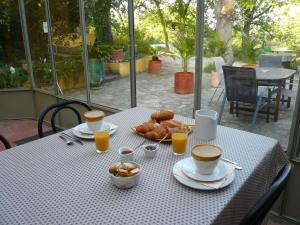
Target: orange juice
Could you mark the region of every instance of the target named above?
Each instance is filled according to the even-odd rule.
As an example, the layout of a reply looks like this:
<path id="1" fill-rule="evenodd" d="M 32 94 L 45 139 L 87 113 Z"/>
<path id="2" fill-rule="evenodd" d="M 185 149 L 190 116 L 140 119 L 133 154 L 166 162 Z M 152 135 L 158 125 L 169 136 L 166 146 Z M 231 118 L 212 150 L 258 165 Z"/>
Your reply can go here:
<path id="1" fill-rule="evenodd" d="M 173 133 L 172 136 L 172 141 L 173 153 L 176 155 L 180 155 L 184 154 L 186 150 L 187 138 L 187 134 L 185 133 Z"/>
<path id="2" fill-rule="evenodd" d="M 109 144 L 109 132 L 107 131 L 99 131 L 95 132 L 95 139 L 96 147 L 96 151 L 102 153 L 100 152 L 104 152 L 108 150 Z"/>

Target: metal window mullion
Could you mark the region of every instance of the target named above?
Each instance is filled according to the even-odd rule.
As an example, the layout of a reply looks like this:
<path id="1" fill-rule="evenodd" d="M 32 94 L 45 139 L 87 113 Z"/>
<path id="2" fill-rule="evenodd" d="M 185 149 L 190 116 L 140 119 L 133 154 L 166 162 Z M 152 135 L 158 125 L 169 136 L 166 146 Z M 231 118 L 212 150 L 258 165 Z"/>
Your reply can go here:
<path id="1" fill-rule="evenodd" d="M 44 0 L 45 9 L 47 22 L 48 26 L 48 44 L 50 53 L 51 69 L 54 89 L 55 95 L 56 97 L 58 94 L 58 86 L 57 88 L 58 82 L 57 75 L 56 71 L 55 58 L 54 54 L 52 37 L 51 20 L 50 9 L 49 5 L 49 1 L 48 0 Z"/>
<path id="2" fill-rule="evenodd" d="M 131 103 L 131 107 L 135 107 L 137 106 L 136 93 L 136 74 L 135 55 L 135 44 L 134 25 L 134 4 L 133 0 L 128 0 L 128 11 L 129 31 L 129 42 L 130 70 L 130 83 Z"/>
<path id="3" fill-rule="evenodd" d="M 203 53 L 204 33 L 204 10 L 205 0 L 197 0 L 197 5 L 196 26 L 196 49 L 195 70 L 195 78 L 194 99 L 194 106 L 193 115 L 195 114 L 195 110 L 200 109 L 201 107 L 201 94 L 202 88 L 201 90 L 202 81 L 202 77 L 203 57 Z"/>
<path id="4" fill-rule="evenodd" d="M 35 82 L 33 74 L 32 64 L 31 53 L 29 43 L 28 33 L 27 26 L 25 10 L 24 1 L 22 0 L 18 0 L 19 5 L 19 9 L 21 25 L 23 40 L 24 47 L 26 60 L 28 68 L 29 77 L 31 86 L 31 89 L 35 90 Z"/>
<path id="5" fill-rule="evenodd" d="M 84 69 L 84 73 L 86 88 L 86 95 L 87 103 L 90 104 L 91 104 L 90 91 L 90 82 L 88 68 L 88 56 L 87 41 L 86 28 L 85 13 L 84 4 L 84 0 L 79 0 L 79 5 L 80 21 L 82 40 L 82 48 L 83 52 L 82 53 L 82 57 Z"/>

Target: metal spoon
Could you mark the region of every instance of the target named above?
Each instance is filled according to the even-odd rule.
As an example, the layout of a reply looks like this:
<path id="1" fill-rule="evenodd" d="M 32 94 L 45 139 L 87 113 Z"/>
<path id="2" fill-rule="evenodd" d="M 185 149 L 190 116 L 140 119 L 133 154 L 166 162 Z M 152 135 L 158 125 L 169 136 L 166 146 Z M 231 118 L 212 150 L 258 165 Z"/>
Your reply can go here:
<path id="1" fill-rule="evenodd" d="M 138 145 L 133 149 L 135 151 L 146 142 L 146 139 L 144 140 Z"/>
<path id="2" fill-rule="evenodd" d="M 58 136 L 68 144 L 66 145 L 70 145 L 73 144 L 73 141 L 69 140 L 63 136 L 61 135 Z"/>

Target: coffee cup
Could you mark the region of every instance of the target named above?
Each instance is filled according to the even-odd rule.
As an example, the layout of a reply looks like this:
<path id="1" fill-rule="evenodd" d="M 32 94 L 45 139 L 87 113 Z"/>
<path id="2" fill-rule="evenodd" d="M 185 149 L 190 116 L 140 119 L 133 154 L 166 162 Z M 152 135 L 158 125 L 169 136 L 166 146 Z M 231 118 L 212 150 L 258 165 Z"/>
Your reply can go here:
<path id="1" fill-rule="evenodd" d="M 221 157 L 222 153 L 222 149 L 219 147 L 215 145 L 207 144 L 198 144 L 200 145 L 195 145 L 192 149 L 192 156 L 198 172 L 201 174 L 208 175 L 213 173 Z"/>
<path id="2" fill-rule="evenodd" d="M 92 110 L 84 113 L 84 117 L 85 119 L 89 130 L 94 131 L 100 130 L 100 129 L 102 125 L 102 121 L 104 117 L 104 112 L 97 110 Z"/>

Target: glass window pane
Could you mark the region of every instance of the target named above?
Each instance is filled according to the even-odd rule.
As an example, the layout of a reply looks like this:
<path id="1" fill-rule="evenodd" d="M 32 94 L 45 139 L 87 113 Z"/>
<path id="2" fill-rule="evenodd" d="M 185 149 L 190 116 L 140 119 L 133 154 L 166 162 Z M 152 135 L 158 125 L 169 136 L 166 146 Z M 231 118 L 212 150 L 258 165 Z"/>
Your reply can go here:
<path id="1" fill-rule="evenodd" d="M 50 0 L 49 4 L 51 20 L 52 37 L 55 61 L 55 66 L 56 70 L 59 94 L 76 98 L 81 100 L 86 101 L 86 97 L 84 73 L 82 57 L 82 39 L 80 29 L 79 1 L 75 0 L 62 1 L 58 0 Z"/>
<path id="2" fill-rule="evenodd" d="M 228 1 L 225 7 L 225 2 L 219 1 L 214 4 L 207 4 L 205 27 L 204 72 L 202 83 L 202 107 L 220 111 L 225 88 L 227 92 L 227 97 L 222 118 L 221 125 L 232 127 L 251 132 L 251 125 L 256 107 L 261 106 L 252 132 L 278 139 L 283 147 L 287 149 L 292 119 L 294 111 L 296 93 L 298 89 L 299 76 L 296 72 L 293 77 L 296 67 L 297 49 L 300 50 L 299 35 L 299 19 L 299 11 L 295 10 L 296 6 L 291 4 L 285 6 L 273 5 L 269 2 L 262 6 L 256 2 L 250 6 L 239 0 L 235 6 L 232 1 Z M 245 87 L 246 77 L 245 68 L 252 68 L 255 72 L 255 82 L 251 84 L 254 88 L 257 98 L 252 98 L 253 102 L 249 102 L 250 94 Z M 212 57 L 222 56 L 227 65 L 232 65 L 239 68 L 233 70 L 242 71 L 238 82 L 232 82 L 233 69 L 222 70 L 222 62 Z M 268 91 L 279 87 L 285 89 L 279 94 L 275 91 L 270 99 L 270 121 L 266 121 L 268 105 Z M 264 7 L 270 7 L 269 13 L 261 13 Z M 265 105 L 260 105 L 258 101 L 260 96 Z M 233 90 L 240 94 L 232 97 Z M 225 74 L 225 84 L 219 80 L 223 78 Z M 235 15 L 233 22 L 230 15 Z M 248 14 L 249 10 L 253 14 Z M 228 99 L 231 94 L 232 99 Z"/>
<path id="3" fill-rule="evenodd" d="M 0 17 L 0 89 L 11 88 L 18 88 L 20 87 L 29 88 L 30 86 L 27 67 L 23 42 L 21 25 L 19 13 L 18 1 L 0 1 L 0 6 L 1 10 Z"/>
<path id="4" fill-rule="evenodd" d="M 137 62 L 137 100 L 138 106 L 144 106 L 158 110 L 164 108 L 171 109 L 179 114 L 191 117 L 193 112 L 194 94 L 193 90 L 194 86 L 195 58 L 195 47 L 196 1 L 177 1 L 153 1 L 145 6 L 143 3 L 135 5 L 136 43 L 137 61 L 145 60 L 145 66 L 141 67 L 142 63 Z"/>
<path id="5" fill-rule="evenodd" d="M 33 75 L 35 80 L 36 87 L 45 90 L 54 94 L 53 79 L 51 67 L 50 54 L 48 42 L 48 26 L 45 12 L 45 8 L 44 1 L 40 0 L 35 1 L 24 1 L 27 26 L 29 42 L 30 49 L 32 62 Z"/>
<path id="6" fill-rule="evenodd" d="M 127 1 L 115 1 L 113 2 L 109 0 L 99 1 L 93 1 L 85 0 L 86 28 L 89 59 L 88 60 L 88 67 L 91 91 L 91 102 L 94 103 L 118 109 L 125 109 L 130 108 L 130 79 L 129 77 L 130 69 L 128 54 L 128 23 L 127 14 L 128 12 Z"/>

